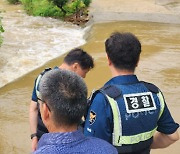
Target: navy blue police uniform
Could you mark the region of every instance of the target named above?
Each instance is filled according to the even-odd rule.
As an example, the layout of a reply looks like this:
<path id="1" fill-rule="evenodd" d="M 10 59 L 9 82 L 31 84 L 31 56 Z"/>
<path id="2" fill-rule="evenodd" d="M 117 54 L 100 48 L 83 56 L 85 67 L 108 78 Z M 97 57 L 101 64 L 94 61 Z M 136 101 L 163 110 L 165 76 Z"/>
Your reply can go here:
<path id="1" fill-rule="evenodd" d="M 145 82 L 139 81 L 135 75 L 127 75 L 123 76 L 118 76 L 113 78 L 106 83 L 104 87 L 94 93 L 91 98 L 90 102 L 91 104 L 88 111 L 84 127 L 84 134 L 87 136 L 92 136 L 100 138 L 105 140 L 112 144 L 117 148 L 119 153 L 146 154 L 150 154 L 150 146 L 152 142 L 153 135 L 156 130 L 165 134 L 171 134 L 175 132 L 178 128 L 179 124 L 175 123 L 169 111 L 164 99 L 162 92 L 155 85 Z"/>
<path id="2" fill-rule="evenodd" d="M 40 112 L 39 103 L 38 104 L 39 95 L 38 97 L 39 93 L 39 84 L 42 77 L 45 73 L 51 70 L 51 68 L 48 68 L 46 69 L 42 72 L 40 73 L 38 77 L 37 77 L 35 81 L 33 90 L 32 95 L 32 101 L 37 102 L 38 112 L 38 122 L 36 135 L 39 140 L 40 138 L 44 133 L 48 133 L 48 131 L 44 124 L 43 123 Z M 57 67 L 57 66 L 53 68 L 55 69 L 60 69 Z"/>

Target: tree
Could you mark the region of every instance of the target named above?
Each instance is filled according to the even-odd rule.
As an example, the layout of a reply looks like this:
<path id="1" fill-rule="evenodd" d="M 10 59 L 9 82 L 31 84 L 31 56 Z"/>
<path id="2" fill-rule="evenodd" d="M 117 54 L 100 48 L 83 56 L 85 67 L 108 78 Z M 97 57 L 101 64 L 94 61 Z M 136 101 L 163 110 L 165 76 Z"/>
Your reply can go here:
<path id="1" fill-rule="evenodd" d="M 82 24 L 88 21 L 88 7 L 91 1 L 92 0 L 20 0 L 24 6 L 24 7 L 26 11 L 29 15 L 38 16 L 50 17 L 59 18 L 65 21 L 69 21 L 75 23 L 75 24 L 80 21 L 81 23 Z"/>
<path id="2" fill-rule="evenodd" d="M 0 20 L 0 47 L 3 41 L 1 34 L 1 33 L 5 32 L 4 31 L 1 21 L 1 17 Z"/>
<path id="3" fill-rule="evenodd" d="M 51 1 L 62 10 L 65 15 L 66 13 L 66 12 L 63 7 L 68 1 L 69 0 L 48 0 Z"/>
<path id="4" fill-rule="evenodd" d="M 90 4 L 92 2 L 90 1 L 92 0 L 83 0 L 83 1 L 87 8 Z"/>
<path id="5" fill-rule="evenodd" d="M 21 2 L 18 0 L 8 0 L 8 2 L 12 4 L 17 4 Z"/>

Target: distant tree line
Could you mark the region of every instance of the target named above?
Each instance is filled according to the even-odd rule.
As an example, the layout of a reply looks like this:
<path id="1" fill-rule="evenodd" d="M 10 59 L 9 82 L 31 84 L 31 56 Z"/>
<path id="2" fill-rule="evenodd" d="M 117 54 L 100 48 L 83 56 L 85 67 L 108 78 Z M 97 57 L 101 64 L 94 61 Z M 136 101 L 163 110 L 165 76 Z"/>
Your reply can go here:
<path id="1" fill-rule="evenodd" d="M 63 20 L 74 22 L 86 22 L 88 19 L 88 8 L 91 2 L 91 0 L 8 0 L 9 2 L 14 4 L 21 3 L 23 4 L 24 8 L 29 15 L 37 16 L 50 17 L 59 18 Z"/>

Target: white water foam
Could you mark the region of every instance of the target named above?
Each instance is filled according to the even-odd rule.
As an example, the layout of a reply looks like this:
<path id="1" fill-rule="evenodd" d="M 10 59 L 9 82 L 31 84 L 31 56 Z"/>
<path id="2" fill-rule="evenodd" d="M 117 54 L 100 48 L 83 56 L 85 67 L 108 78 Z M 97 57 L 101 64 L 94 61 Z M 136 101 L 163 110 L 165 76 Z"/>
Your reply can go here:
<path id="1" fill-rule="evenodd" d="M 26 15 L 22 10 L 13 10 L 9 9 L 8 11 L 1 13 L 2 18 L 3 16 L 2 22 L 5 32 L 3 33 L 4 39 L 3 45 L 0 49 L 0 76 L 1 78 L 0 83 L 0 87 L 1 87 L 32 70 L 42 65 L 46 62 L 56 57 L 61 55 L 66 52 L 75 47 L 81 46 L 86 42 L 83 37 L 85 33 L 86 29 L 83 29 L 77 26 L 73 25 L 69 23 L 64 23 L 59 20 L 53 19 L 52 18 L 34 17 Z"/>

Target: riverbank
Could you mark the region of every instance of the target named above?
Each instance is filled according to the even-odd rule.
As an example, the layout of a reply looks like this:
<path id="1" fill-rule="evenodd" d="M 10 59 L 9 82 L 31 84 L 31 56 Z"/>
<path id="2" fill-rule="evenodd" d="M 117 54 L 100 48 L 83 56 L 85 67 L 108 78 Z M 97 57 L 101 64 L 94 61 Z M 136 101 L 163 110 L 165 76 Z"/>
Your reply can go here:
<path id="1" fill-rule="evenodd" d="M 2 18 L 2 24 L 5 31 L 2 35 L 3 37 L 3 43 L 0 49 L 0 78 L 1 76 L 0 84 L 0 88 L 6 85 L 20 77 L 38 68 L 43 65 L 47 62 L 65 53 L 75 47 L 80 46 L 86 43 L 86 41 L 83 37 L 86 32 L 86 28 L 84 29 L 70 23 L 66 23 L 57 19 L 41 17 L 36 17 L 27 15 L 22 5 L 12 5 L 7 2 L 7 0 L 0 0 L 0 15 Z"/>
<path id="2" fill-rule="evenodd" d="M 131 0 L 127 1 L 121 0 L 110 0 L 112 1 L 106 0 L 93 0 L 90 6 L 90 15 L 92 16 L 92 20 L 96 23 L 100 22 L 123 21 L 141 21 L 154 22 L 167 23 L 180 24 L 180 0 Z"/>
<path id="3" fill-rule="evenodd" d="M 167 4 L 167 3 L 175 0 L 133 0 L 128 1 L 120 0 L 92 0 L 89 10 L 90 16 L 93 16 L 90 20 L 84 29 L 76 26 L 67 24 L 55 19 L 38 17 L 34 17 L 26 15 L 22 9 L 22 6 L 9 5 L 6 0 L 2 0 L 0 3 L 0 10 L 6 10 L 1 13 L 3 17 L 2 21 L 6 33 L 3 33 L 4 39 L 3 45 L 0 49 L 1 53 L 0 62 L 0 77 L 1 75 L 0 87 L 1 87 L 11 82 L 29 72 L 41 66 L 46 62 L 66 52 L 72 48 L 82 45 L 85 43 L 91 31 L 91 26 L 87 26 L 88 24 L 93 25 L 100 22 L 123 21 L 147 21 L 163 23 L 180 24 L 180 1 L 174 4 Z M 37 41 L 38 36 L 42 36 Z M 29 43 L 29 38 L 32 40 Z M 39 57 L 37 62 L 37 57 Z M 157 2 L 161 1 L 161 3 Z"/>
<path id="4" fill-rule="evenodd" d="M 95 68 L 88 73 L 85 79 L 89 93 L 94 89 L 100 88 L 111 76 L 110 72 L 107 65 L 107 60 L 105 54 L 104 41 L 114 30 L 131 32 L 138 36 L 142 43 L 142 56 L 138 67 L 136 71 L 139 79 L 152 82 L 162 89 L 169 108 L 176 122 L 180 123 L 179 113 L 180 109 L 180 103 L 176 100 L 180 100 L 180 82 L 179 78 L 180 70 L 180 63 L 179 59 L 180 55 L 180 26 L 175 24 L 167 24 L 144 22 L 128 21 L 120 22 L 106 23 L 106 19 L 110 18 L 110 16 L 105 16 L 97 22 L 105 21 L 105 23 L 99 24 L 92 22 L 93 27 L 89 26 L 84 29 L 76 26 L 63 23 L 56 19 L 37 17 L 28 16 L 22 11 L 21 6 L 5 5 L 6 0 L 0 0 L 0 8 L 5 9 L 3 22 L 6 26 L 5 39 L 5 43 L 0 50 L 1 54 L 0 61 L 0 76 L 3 84 L 8 83 L 6 86 L 0 88 L 0 119 L 1 123 L 0 128 L 0 135 L 1 139 L 0 146 L 0 154 L 14 153 L 12 154 L 30 153 L 31 144 L 28 114 L 30 100 L 35 78 L 46 67 L 52 67 L 57 66 L 63 62 L 63 56 L 56 56 L 62 51 L 68 52 L 67 51 L 74 46 L 78 47 L 82 41 L 82 48 L 92 55 L 95 61 Z M 180 148 L 180 140 L 171 146 L 165 149 L 153 150 L 151 154 L 167 154 L 165 153 L 179 154 Z M 115 1 L 92 0 L 93 2 L 90 9 L 95 9 L 100 12 L 97 7 L 101 7 L 94 4 L 104 5 L 104 3 L 108 4 Z M 86 34 L 88 38 L 86 43 L 84 38 L 81 38 Z M 9 83 L 10 79 L 14 82 Z M 131 18 L 130 10 L 128 12 Z M 111 12 L 113 12 L 113 8 L 111 8 Z M 106 12 L 102 8 L 102 12 Z M 96 7 L 92 8 L 93 4 Z M 56 58 L 50 57 L 51 56 L 55 56 Z M 137 0 L 129 0 L 133 1 Z"/>

